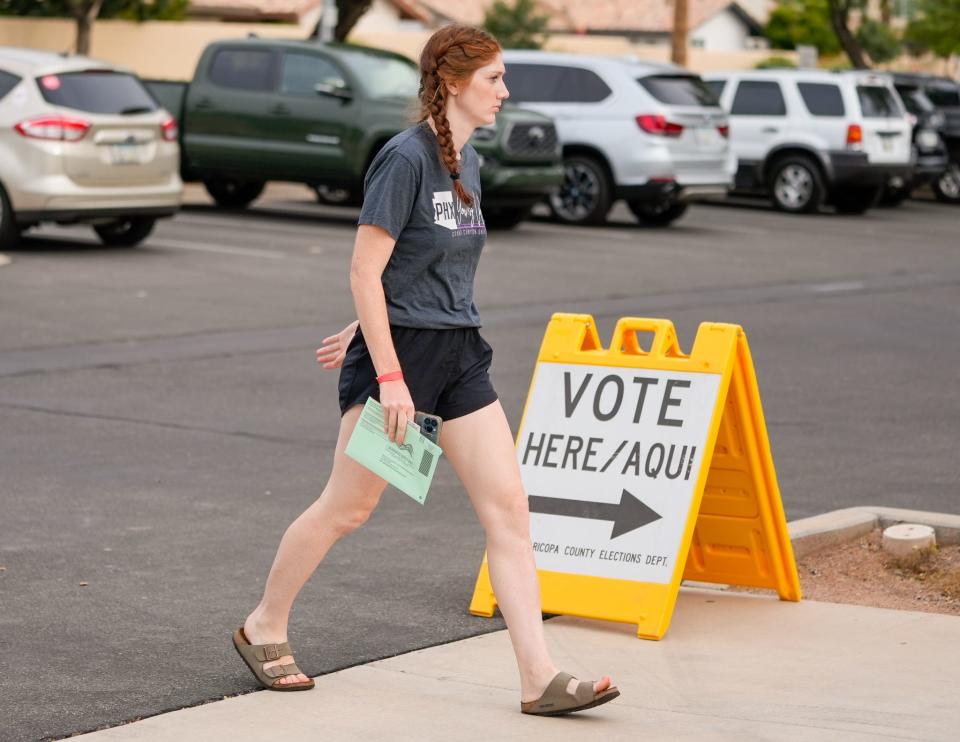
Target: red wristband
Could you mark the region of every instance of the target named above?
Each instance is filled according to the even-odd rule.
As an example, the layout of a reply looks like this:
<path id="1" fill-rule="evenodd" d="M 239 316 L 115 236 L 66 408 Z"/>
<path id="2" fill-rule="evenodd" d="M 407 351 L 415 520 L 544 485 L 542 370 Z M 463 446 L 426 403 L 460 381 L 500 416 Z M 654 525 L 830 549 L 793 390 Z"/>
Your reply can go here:
<path id="1" fill-rule="evenodd" d="M 397 370 L 391 372 L 380 375 L 376 379 L 379 384 L 390 381 L 401 380 L 403 379 L 403 374 L 401 370 Z"/>

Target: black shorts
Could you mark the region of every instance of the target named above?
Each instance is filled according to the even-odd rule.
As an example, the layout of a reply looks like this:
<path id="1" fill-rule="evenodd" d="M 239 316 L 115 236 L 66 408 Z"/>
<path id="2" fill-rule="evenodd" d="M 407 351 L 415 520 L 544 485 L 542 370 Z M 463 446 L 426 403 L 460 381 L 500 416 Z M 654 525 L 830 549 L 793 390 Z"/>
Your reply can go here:
<path id="1" fill-rule="evenodd" d="M 404 378 L 416 410 L 438 415 L 445 421 L 465 416 L 499 399 L 488 376 L 493 353 L 476 328 L 426 329 L 391 326 L 392 339 Z M 339 401 L 342 414 L 355 405 L 365 403 L 369 396 L 379 401 L 379 389 L 374 365 L 359 327 L 348 347 L 339 378 Z M 384 369 L 385 373 L 395 369 Z"/>

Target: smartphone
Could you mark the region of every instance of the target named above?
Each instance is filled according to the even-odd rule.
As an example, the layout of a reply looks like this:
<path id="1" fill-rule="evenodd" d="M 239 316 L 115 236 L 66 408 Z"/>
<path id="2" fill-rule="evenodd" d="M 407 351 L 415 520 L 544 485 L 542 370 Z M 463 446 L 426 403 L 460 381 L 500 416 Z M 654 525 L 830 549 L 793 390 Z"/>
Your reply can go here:
<path id="1" fill-rule="evenodd" d="M 414 419 L 414 423 L 420 426 L 420 431 L 422 435 L 437 445 L 439 445 L 439 438 L 443 420 L 437 415 L 416 411 Z"/>

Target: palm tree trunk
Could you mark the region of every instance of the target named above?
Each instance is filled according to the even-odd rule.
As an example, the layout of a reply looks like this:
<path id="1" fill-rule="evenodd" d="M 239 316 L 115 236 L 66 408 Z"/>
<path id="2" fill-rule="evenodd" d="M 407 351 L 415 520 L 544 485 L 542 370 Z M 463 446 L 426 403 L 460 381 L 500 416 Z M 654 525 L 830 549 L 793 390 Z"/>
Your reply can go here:
<path id="1" fill-rule="evenodd" d="M 682 66 L 686 66 L 687 62 L 688 24 L 688 0 L 674 0 L 674 19 L 672 35 L 671 52 L 671 60 L 676 64 Z"/>
<path id="2" fill-rule="evenodd" d="M 851 31 L 848 26 L 850 6 L 850 0 L 828 0 L 831 24 L 838 40 L 854 67 L 860 69 L 869 69 L 864 50 Z"/>
<path id="3" fill-rule="evenodd" d="M 93 24 L 99 13 L 104 0 L 70 0 L 70 7 L 77 22 L 76 47 L 76 53 L 80 55 L 88 55 L 90 51 L 90 44 Z"/>

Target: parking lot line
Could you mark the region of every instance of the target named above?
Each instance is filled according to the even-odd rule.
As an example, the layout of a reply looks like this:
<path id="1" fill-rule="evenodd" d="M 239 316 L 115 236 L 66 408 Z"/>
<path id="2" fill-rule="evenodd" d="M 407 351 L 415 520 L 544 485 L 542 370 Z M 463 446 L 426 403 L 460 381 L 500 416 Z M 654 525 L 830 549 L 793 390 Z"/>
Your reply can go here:
<path id="1" fill-rule="evenodd" d="M 858 291 L 865 288 L 864 282 L 860 281 L 849 281 L 847 282 L 836 282 L 820 284 L 815 284 L 808 286 L 808 290 L 815 293 L 825 293 L 847 291 Z"/>
<path id="2" fill-rule="evenodd" d="M 316 236 L 318 232 L 337 237 L 342 237 L 351 232 L 354 227 L 339 227 L 321 223 L 299 226 L 275 223 L 265 219 L 258 220 L 248 216 L 242 218 L 243 230 L 270 233 L 297 235 L 305 237 Z M 238 223 L 237 219 L 200 216 L 179 212 L 171 223 L 176 224 L 185 224 L 214 227 L 220 229 L 227 227 L 236 227 Z"/>
<path id="3" fill-rule="evenodd" d="M 559 234 L 569 237 L 582 236 L 615 239 L 623 241 L 634 241 L 638 238 L 635 233 L 628 233 L 607 227 L 603 228 L 575 227 L 546 224 L 539 222 L 532 222 L 528 221 L 523 223 L 522 228 L 528 231 L 537 231 L 554 234 Z"/>
<path id="4" fill-rule="evenodd" d="M 200 243 L 176 240 L 163 237 L 156 242 L 152 241 L 147 243 L 148 247 L 156 249 L 167 248 L 234 255 L 248 257 L 274 259 L 282 259 L 287 257 L 287 253 L 249 248 L 244 248 L 206 243 Z"/>
<path id="5" fill-rule="evenodd" d="M 4 254 L 0 254 L 0 267 L 10 264 L 12 262 L 10 258 Z"/>

